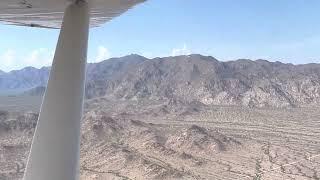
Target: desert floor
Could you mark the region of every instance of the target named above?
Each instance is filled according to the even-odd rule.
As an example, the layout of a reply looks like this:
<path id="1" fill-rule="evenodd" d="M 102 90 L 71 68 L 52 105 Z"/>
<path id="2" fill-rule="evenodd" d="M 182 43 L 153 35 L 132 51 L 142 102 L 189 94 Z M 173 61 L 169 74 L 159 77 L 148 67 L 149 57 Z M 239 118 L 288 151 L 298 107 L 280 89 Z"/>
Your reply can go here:
<path id="1" fill-rule="evenodd" d="M 320 109 L 315 106 L 281 109 L 266 108 L 262 109 L 254 109 L 238 107 L 209 106 L 196 102 L 186 102 L 158 100 L 150 101 L 118 101 L 101 98 L 86 101 L 82 130 L 81 155 L 81 180 L 105 179 L 224 179 L 289 180 L 320 179 Z M 40 98 L 36 97 L 32 100 L 19 97 L 10 97 L 11 99 L 1 98 L 0 105 L 0 110 L 5 110 L 9 112 L 9 119 L 3 120 L 5 125 L 11 124 L 10 128 L 0 128 L 0 180 L 18 179 L 22 177 L 32 137 L 33 128 L 22 127 L 18 117 L 30 111 L 36 112 L 40 105 Z M 16 105 L 19 101 L 20 107 Z"/>

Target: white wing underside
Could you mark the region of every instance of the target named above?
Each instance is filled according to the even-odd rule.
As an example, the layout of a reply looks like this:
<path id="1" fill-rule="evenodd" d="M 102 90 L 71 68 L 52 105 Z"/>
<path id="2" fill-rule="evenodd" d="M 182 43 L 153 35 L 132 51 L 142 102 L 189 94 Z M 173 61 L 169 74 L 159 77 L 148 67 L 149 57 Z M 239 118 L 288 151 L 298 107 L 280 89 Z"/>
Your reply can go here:
<path id="1" fill-rule="evenodd" d="M 22 26 L 38 27 L 47 28 L 60 28 L 62 22 L 64 11 L 70 0 L 0 0 L 0 22 L 7 24 Z M 105 23 L 118 16 L 125 12 L 137 4 L 146 1 L 144 0 L 88 0 L 91 7 L 91 13 L 90 26 L 95 27 Z"/>

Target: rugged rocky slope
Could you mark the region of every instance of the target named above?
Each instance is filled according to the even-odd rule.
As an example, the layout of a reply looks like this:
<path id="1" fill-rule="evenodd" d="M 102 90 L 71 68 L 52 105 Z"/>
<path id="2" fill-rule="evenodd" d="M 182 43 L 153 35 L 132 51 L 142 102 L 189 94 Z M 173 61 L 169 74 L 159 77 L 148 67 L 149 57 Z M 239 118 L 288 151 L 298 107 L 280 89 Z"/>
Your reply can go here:
<path id="1" fill-rule="evenodd" d="M 81 179 L 129 179 L 129 177 L 135 179 L 195 179 L 196 175 L 189 170 L 182 168 L 185 166 L 195 167 L 199 168 L 208 166 L 205 157 L 216 156 L 222 153 L 226 153 L 235 148 L 242 148 L 242 144 L 236 140 L 226 136 L 218 132 L 214 129 L 206 128 L 195 125 L 172 128 L 166 125 L 158 125 L 137 120 L 129 119 L 119 116 L 110 116 L 110 113 L 99 110 L 91 110 L 86 113 L 83 120 L 82 129 L 81 154 Z M 9 113 L 5 111 L 0 111 L 0 179 L 8 180 L 21 178 L 23 174 L 26 163 L 27 156 L 38 115 L 33 113 L 27 113 L 14 117 Z"/>
<path id="2" fill-rule="evenodd" d="M 189 171 L 182 168 L 182 164 L 192 167 L 201 167 L 206 161 L 199 157 L 213 156 L 227 151 L 236 147 L 241 149 L 241 144 L 235 140 L 219 133 L 211 129 L 207 129 L 195 125 L 183 128 L 168 129 L 166 126 L 161 126 L 151 123 L 146 123 L 138 120 L 134 120 L 110 117 L 108 113 L 100 111 L 93 111 L 86 114 L 85 119 L 86 120 L 82 127 L 83 136 L 82 147 L 82 177 L 89 178 L 91 174 L 104 179 L 111 176 L 119 176 L 119 173 L 124 177 L 135 179 L 195 179 L 194 174 Z M 97 160 L 103 156 L 104 160 Z M 107 172 L 105 173 L 96 173 L 98 172 Z M 170 161 L 175 163 L 169 163 Z"/>
<path id="3" fill-rule="evenodd" d="M 174 99 L 184 101 L 198 101 L 205 104 L 224 105 L 238 105 L 252 107 L 290 107 L 320 103 L 320 64 L 295 65 L 276 62 L 270 62 L 263 60 L 252 61 L 250 60 L 241 60 L 225 62 L 221 62 L 212 57 L 196 55 L 172 57 L 149 59 L 136 55 L 131 55 L 120 58 L 114 58 L 100 63 L 88 65 L 87 75 L 86 94 L 87 98 L 91 98 L 103 96 L 107 96 L 118 99 Z M 48 72 L 47 68 L 37 70 L 28 68 L 23 70 L 9 73 L 10 74 L 0 75 L 0 87 L 18 88 L 25 87 L 31 88 L 37 85 L 42 85 L 47 78 Z M 25 76 L 21 78 L 17 74 Z M 3 77 L 10 77 L 8 80 Z M 19 81 L 15 79 L 19 77 Z M 36 79 L 28 79 L 32 77 Z"/>
<path id="4" fill-rule="evenodd" d="M 184 101 L 192 101 L 196 100 L 205 104 L 228 105 L 242 105 L 252 107 L 263 107 L 267 106 L 276 107 L 289 107 L 307 104 L 319 103 L 320 95 L 320 65 L 316 64 L 299 65 L 285 64 L 278 62 L 270 62 L 263 60 L 252 61 L 250 60 L 241 60 L 226 62 L 221 62 L 211 57 L 207 57 L 199 55 L 159 58 L 148 60 L 139 56 L 134 56 L 134 59 L 141 59 L 137 61 L 123 65 L 123 62 L 116 63 L 118 61 L 106 61 L 104 66 L 111 64 L 115 67 L 115 63 L 122 66 L 110 75 L 105 73 L 105 67 L 103 72 L 97 70 L 88 73 L 89 79 L 87 86 L 87 97 L 104 96 L 111 96 L 118 99 L 139 99 L 143 98 L 158 99 L 169 98 L 178 99 Z"/>
<path id="5" fill-rule="evenodd" d="M 37 121 L 38 115 L 34 113 L 21 114 L 13 116 L 8 112 L 4 111 L 0 111 L 0 180 L 12 180 L 21 179 L 25 168 L 26 160 L 30 146 L 35 126 Z"/>

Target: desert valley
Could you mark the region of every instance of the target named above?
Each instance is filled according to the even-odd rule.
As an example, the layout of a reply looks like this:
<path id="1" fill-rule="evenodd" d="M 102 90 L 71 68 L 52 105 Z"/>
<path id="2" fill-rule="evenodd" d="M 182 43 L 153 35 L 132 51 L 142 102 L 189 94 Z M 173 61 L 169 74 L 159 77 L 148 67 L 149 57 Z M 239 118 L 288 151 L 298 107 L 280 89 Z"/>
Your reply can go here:
<path id="1" fill-rule="evenodd" d="M 131 55 L 120 58 L 114 58 L 95 64 L 89 64 L 87 68 L 86 99 L 84 116 L 82 121 L 81 152 L 81 180 L 130 179 L 205 179 L 214 180 L 218 179 L 263 180 L 320 180 L 320 126 L 319 122 L 320 112 L 320 64 L 293 65 L 263 60 L 254 61 L 245 59 L 223 62 L 209 56 L 193 55 L 150 59 L 137 55 Z M 50 68 L 46 67 L 39 69 L 29 67 L 24 69 L 7 73 L 0 71 L 0 180 L 16 180 L 22 178 L 38 116 Z"/>

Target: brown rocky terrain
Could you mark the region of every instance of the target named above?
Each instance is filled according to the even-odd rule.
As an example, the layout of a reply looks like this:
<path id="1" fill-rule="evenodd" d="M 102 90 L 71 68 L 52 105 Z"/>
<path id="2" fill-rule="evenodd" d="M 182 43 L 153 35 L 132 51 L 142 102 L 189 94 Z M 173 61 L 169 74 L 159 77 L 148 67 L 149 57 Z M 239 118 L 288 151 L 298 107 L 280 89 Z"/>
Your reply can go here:
<path id="1" fill-rule="evenodd" d="M 319 139 L 320 131 L 318 120 L 320 113 L 317 107 L 313 107 L 282 109 L 255 109 L 236 107 L 203 105 L 194 110 L 194 103 L 188 103 L 165 101 L 115 101 L 103 98 L 98 98 L 87 101 L 85 114 L 82 125 L 81 160 L 81 179 L 91 180 L 102 179 L 264 179 L 268 180 L 297 179 L 319 179 L 320 166 L 320 143 Z M 33 113 L 28 113 L 14 117 L 6 112 L 1 112 L 1 127 L 0 144 L 0 177 L 5 180 L 18 179 L 22 176 L 37 116 Z M 175 108 L 169 108 L 175 103 Z"/>
<path id="2" fill-rule="evenodd" d="M 211 57 L 196 55 L 148 59 L 136 54 L 120 58 L 115 58 L 95 64 L 89 64 L 87 71 L 86 98 L 84 117 L 82 121 L 81 164 L 81 180 L 136 179 L 210 179 L 293 180 L 320 180 L 320 126 L 319 122 L 320 78 L 320 68 L 319 64 L 294 65 L 277 62 L 241 60 L 225 62 L 221 62 Z M 0 180 L 16 180 L 22 178 L 37 118 L 46 79 L 49 68 L 27 68 L 23 70 L 8 73 L 0 72 L 0 89 L 24 89 L 19 95 L 0 96 Z M 22 75 L 24 79 L 20 82 Z"/>

